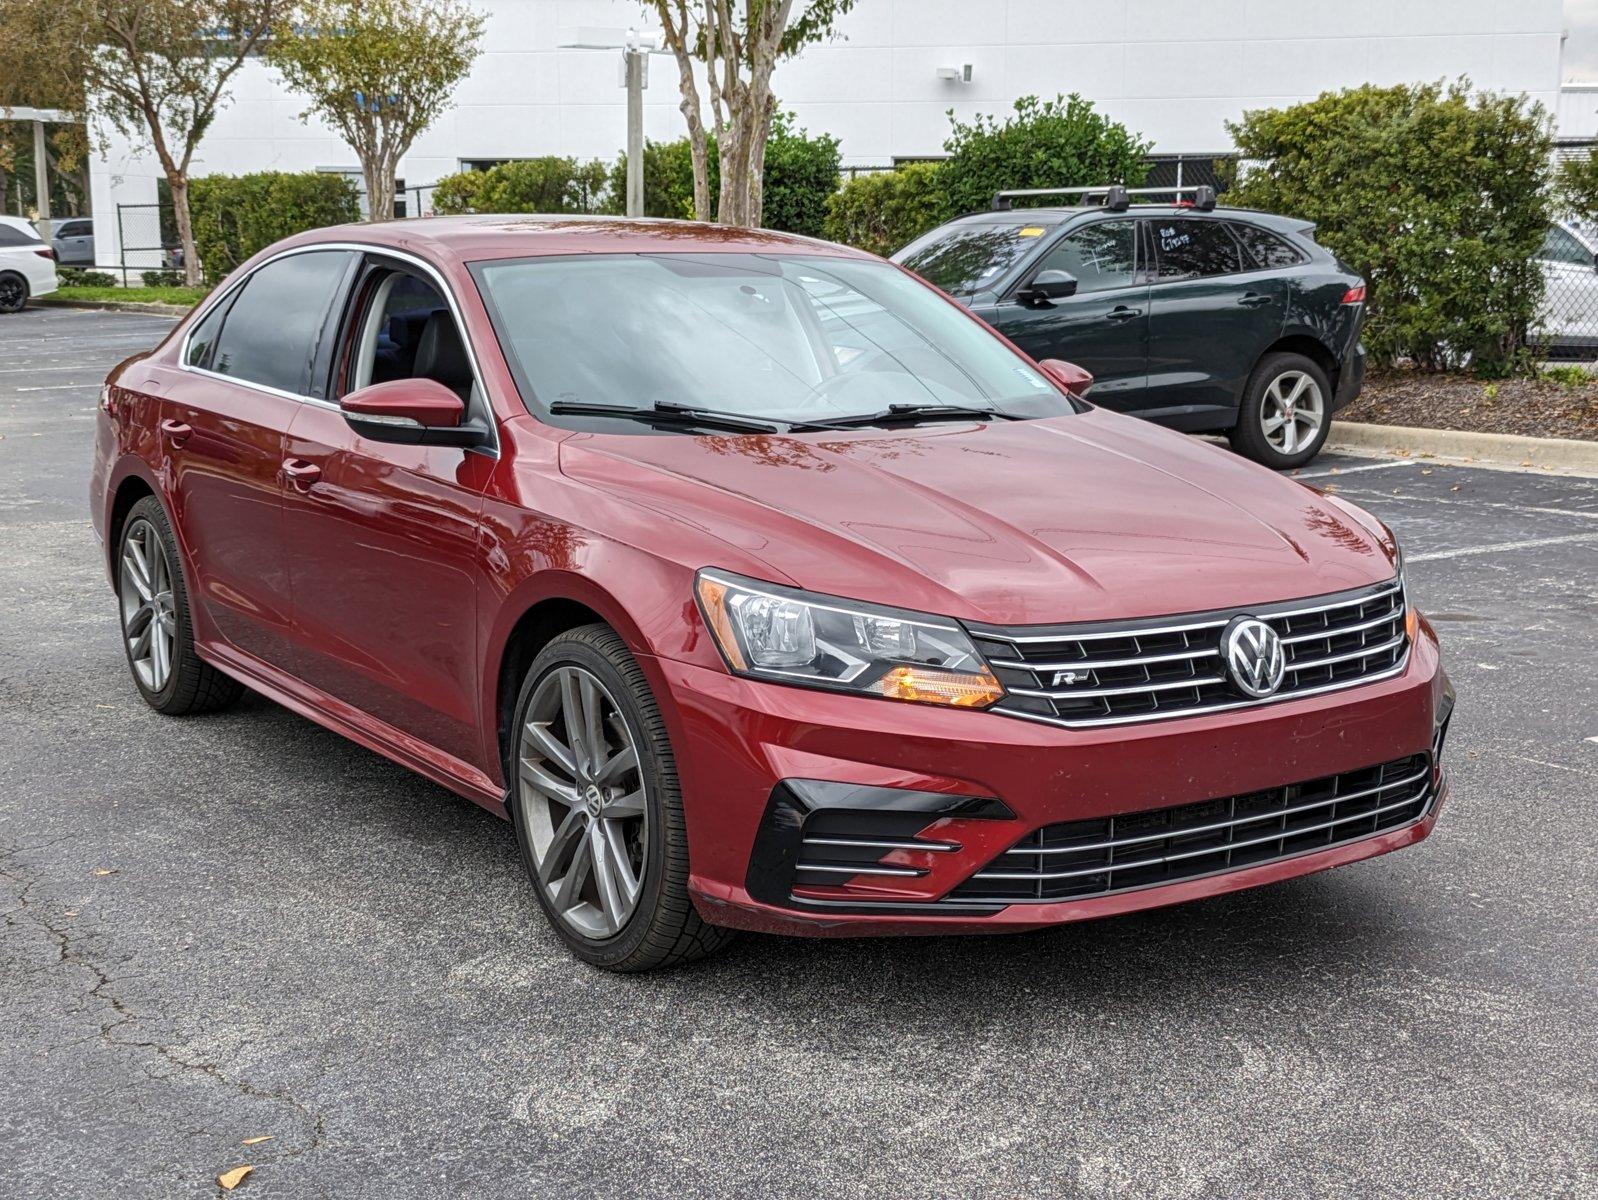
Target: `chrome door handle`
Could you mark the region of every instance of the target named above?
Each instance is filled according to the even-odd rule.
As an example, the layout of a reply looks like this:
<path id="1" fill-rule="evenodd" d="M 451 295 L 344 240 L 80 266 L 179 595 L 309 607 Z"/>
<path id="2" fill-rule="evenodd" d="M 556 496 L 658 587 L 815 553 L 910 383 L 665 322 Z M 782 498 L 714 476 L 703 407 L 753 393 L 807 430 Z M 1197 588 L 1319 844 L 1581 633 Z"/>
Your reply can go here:
<path id="1" fill-rule="evenodd" d="M 1244 294 L 1238 302 L 1241 306 L 1250 307 L 1259 307 L 1271 303 L 1271 296 L 1250 292 Z"/>
<path id="2" fill-rule="evenodd" d="M 1105 319 L 1112 322 L 1122 322 L 1133 319 L 1142 315 L 1142 310 L 1121 306 L 1117 306 L 1106 314 Z"/>
<path id="3" fill-rule="evenodd" d="M 160 429 L 170 443 L 175 447 L 181 447 L 192 433 L 192 427 L 184 422 L 169 418 L 161 421 Z"/>
<path id="4" fill-rule="evenodd" d="M 317 464 L 293 458 L 284 461 L 281 469 L 284 476 L 297 490 L 308 490 L 321 476 L 321 469 Z"/>

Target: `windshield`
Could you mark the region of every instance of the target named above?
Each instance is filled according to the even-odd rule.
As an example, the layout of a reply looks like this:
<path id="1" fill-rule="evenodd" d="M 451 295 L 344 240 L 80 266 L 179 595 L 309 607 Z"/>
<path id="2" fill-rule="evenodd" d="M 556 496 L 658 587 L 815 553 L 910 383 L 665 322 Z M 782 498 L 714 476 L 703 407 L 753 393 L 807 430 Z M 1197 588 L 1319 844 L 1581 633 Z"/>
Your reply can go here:
<path id="1" fill-rule="evenodd" d="M 796 423 L 885 412 L 895 405 L 941 405 L 1000 410 L 1015 416 L 1050 416 L 1074 411 L 1069 401 L 1021 357 L 965 314 L 896 269 L 881 262 L 803 255 L 665 253 L 551 257 L 479 263 L 473 269 L 526 404 L 541 416 L 585 406 L 646 408 L 659 403 Z"/>
<path id="2" fill-rule="evenodd" d="M 1037 245 L 1048 229 L 1041 225 L 1021 225 L 1007 223 L 964 223 L 937 230 L 915 242 L 894 257 L 897 262 L 951 295 L 964 297 L 992 287 L 1007 270 Z"/>

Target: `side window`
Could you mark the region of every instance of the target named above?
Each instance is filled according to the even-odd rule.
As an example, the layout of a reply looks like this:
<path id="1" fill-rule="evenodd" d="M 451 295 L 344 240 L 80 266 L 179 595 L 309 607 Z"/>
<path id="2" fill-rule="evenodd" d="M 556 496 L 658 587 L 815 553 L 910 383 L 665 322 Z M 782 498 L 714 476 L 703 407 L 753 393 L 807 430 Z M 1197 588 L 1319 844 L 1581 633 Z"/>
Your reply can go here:
<path id="1" fill-rule="evenodd" d="M 234 297 L 226 297 L 213 307 L 190 333 L 185 361 L 186 365 L 209 370 L 216 341 Z"/>
<path id="2" fill-rule="evenodd" d="M 17 227 L 0 221 L 0 247 L 7 247 L 32 246 L 40 241 L 31 231 L 27 232 Z"/>
<path id="3" fill-rule="evenodd" d="M 1078 280 L 1078 294 L 1129 286 L 1136 281 L 1136 225 L 1130 220 L 1097 222 L 1068 235 L 1046 256 L 1039 270 L 1064 270 Z"/>
<path id="4" fill-rule="evenodd" d="M 1258 226 L 1237 222 L 1229 225 L 1230 230 L 1244 247 L 1246 258 L 1252 260 L 1252 265 L 1260 269 L 1282 268 L 1297 265 L 1305 261 L 1302 253 L 1283 238 Z M 1245 268 L 1250 264 L 1245 261 Z"/>
<path id="5" fill-rule="evenodd" d="M 330 306 L 337 295 L 353 255 L 344 251 L 316 251 L 291 255 L 262 266 L 251 275 L 226 314 L 216 341 L 209 369 L 218 373 L 299 396 L 309 393 L 312 367 Z"/>
<path id="6" fill-rule="evenodd" d="M 59 230 L 57 235 L 64 238 L 90 236 L 92 228 L 88 222 L 79 221 L 65 223 Z"/>
<path id="7" fill-rule="evenodd" d="M 475 382 L 463 339 L 447 301 L 434 284 L 420 275 L 396 269 L 375 276 L 369 284 L 369 297 L 347 380 L 350 391 L 372 384 L 408 378 L 430 378 L 444 384 L 469 403 Z"/>
<path id="8" fill-rule="evenodd" d="M 1151 222 L 1159 262 L 1158 277 L 1162 281 L 1215 276 L 1238 272 L 1242 268 L 1239 247 L 1222 223 L 1188 218 L 1158 219 Z"/>
<path id="9" fill-rule="evenodd" d="M 1594 264 L 1594 255 L 1585 249 L 1582 243 L 1559 225 L 1549 225 L 1539 257 L 1542 261 L 1561 263 L 1567 263 L 1591 268 Z"/>

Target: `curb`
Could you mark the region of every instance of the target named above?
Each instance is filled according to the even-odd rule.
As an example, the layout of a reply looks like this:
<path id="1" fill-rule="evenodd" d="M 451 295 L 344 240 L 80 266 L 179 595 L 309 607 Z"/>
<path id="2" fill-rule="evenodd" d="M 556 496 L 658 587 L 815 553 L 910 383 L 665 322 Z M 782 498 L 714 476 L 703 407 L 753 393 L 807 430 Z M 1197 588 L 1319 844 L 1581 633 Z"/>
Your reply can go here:
<path id="1" fill-rule="evenodd" d="M 1324 449 L 1386 456 L 1449 459 L 1482 465 L 1520 469 L 1533 468 L 1570 474 L 1598 476 L 1598 441 L 1535 437 L 1335 421 Z"/>
<path id="2" fill-rule="evenodd" d="M 90 301 L 66 299 L 56 299 L 49 296 L 33 298 L 32 303 L 44 306 L 70 308 L 93 311 L 126 312 L 170 316 L 182 316 L 191 311 L 191 307 L 157 302 L 113 301 Z"/>

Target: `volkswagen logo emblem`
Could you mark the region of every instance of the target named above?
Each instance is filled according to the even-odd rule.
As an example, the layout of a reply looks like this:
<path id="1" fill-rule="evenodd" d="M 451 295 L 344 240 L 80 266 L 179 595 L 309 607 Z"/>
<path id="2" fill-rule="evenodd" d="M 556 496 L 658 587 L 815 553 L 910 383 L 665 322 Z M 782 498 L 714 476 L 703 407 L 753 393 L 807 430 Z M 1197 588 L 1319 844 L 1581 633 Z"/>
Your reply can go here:
<path id="1" fill-rule="evenodd" d="M 1286 668 L 1285 649 L 1277 632 L 1269 625 L 1255 617 L 1239 615 L 1225 628 L 1221 643 L 1221 653 L 1229 676 L 1234 685 L 1247 696 L 1258 699 L 1268 697 L 1276 692 L 1284 679 Z"/>

